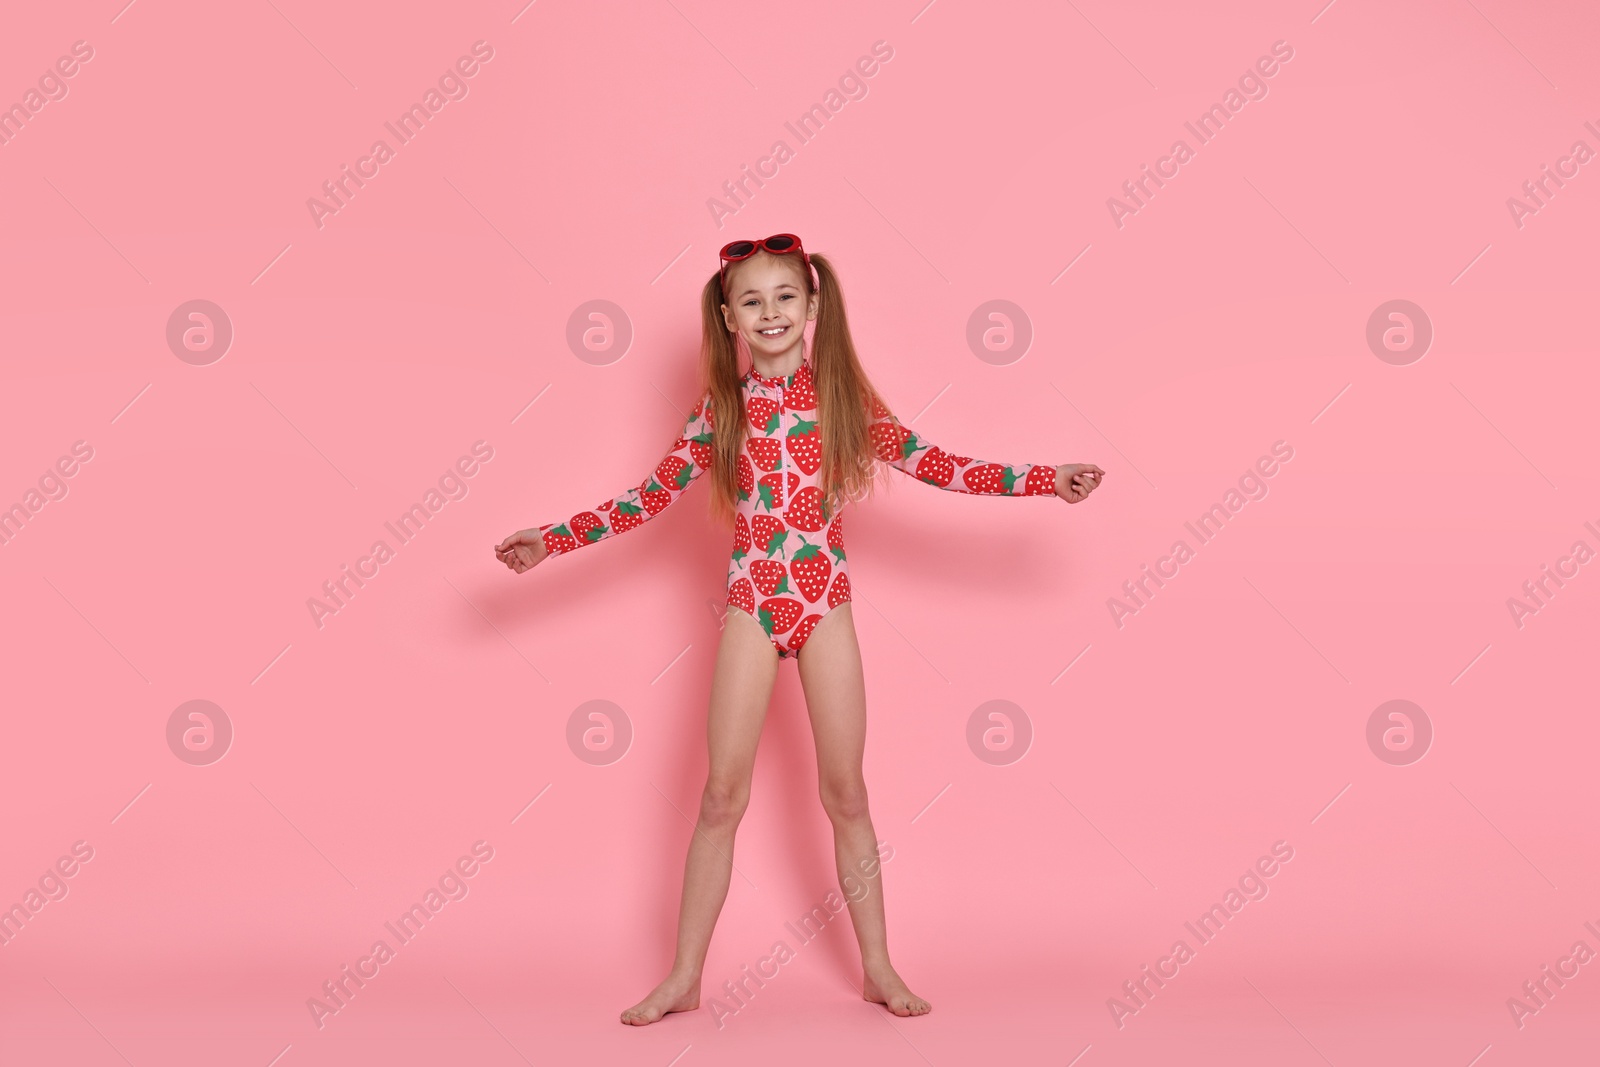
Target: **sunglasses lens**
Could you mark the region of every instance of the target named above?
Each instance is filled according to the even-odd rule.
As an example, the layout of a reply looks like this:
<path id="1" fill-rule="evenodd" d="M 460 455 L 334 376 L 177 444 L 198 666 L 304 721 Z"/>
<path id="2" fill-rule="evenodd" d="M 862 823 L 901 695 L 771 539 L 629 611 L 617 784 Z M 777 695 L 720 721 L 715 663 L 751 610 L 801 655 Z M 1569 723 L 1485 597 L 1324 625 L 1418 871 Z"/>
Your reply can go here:
<path id="1" fill-rule="evenodd" d="M 749 241 L 743 241 L 730 244 L 724 249 L 723 254 L 726 257 L 736 258 L 748 256 L 752 253 L 755 247 L 754 243 Z"/>
<path id="2" fill-rule="evenodd" d="M 771 251 L 780 253 L 789 251 L 794 246 L 795 242 L 791 238 L 784 236 L 779 236 L 768 239 L 765 246 Z"/>

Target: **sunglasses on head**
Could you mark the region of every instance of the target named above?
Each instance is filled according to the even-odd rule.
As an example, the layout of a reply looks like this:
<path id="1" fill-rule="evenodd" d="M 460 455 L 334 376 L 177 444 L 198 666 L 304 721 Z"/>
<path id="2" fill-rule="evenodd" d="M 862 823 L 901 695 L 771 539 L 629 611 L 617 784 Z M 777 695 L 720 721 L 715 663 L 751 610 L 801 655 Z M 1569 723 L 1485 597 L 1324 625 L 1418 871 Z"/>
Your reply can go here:
<path id="1" fill-rule="evenodd" d="M 804 250 L 799 237 L 792 234 L 777 234 L 761 240 L 739 240 L 728 243 L 721 249 L 719 269 L 725 293 L 726 271 L 727 264 L 748 259 L 759 251 L 765 251 L 777 255 L 799 252 L 809 274 L 810 267 L 809 256 Z"/>

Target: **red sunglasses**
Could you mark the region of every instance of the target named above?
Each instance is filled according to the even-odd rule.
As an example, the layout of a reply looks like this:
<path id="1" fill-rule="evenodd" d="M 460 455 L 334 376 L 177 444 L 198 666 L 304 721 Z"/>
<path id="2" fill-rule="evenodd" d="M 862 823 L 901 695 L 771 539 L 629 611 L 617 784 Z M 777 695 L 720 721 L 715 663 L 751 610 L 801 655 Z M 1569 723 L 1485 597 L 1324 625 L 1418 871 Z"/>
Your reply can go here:
<path id="1" fill-rule="evenodd" d="M 810 266 L 809 256 L 804 250 L 799 237 L 792 234 L 777 234 L 758 241 L 742 240 L 730 242 L 721 249 L 719 268 L 725 295 L 726 264 L 746 259 L 763 250 L 775 255 L 799 252 L 809 274 Z"/>

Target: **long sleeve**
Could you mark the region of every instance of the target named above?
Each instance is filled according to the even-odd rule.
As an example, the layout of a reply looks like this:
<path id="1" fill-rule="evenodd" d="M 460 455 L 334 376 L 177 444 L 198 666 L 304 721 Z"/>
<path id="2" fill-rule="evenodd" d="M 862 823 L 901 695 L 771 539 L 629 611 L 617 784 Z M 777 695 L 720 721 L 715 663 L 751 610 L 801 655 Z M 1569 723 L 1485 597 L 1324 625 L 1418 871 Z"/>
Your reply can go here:
<path id="1" fill-rule="evenodd" d="M 972 494 L 1026 496 L 1056 494 L 1056 466 L 1049 464 L 1007 464 L 954 455 L 935 445 L 898 420 L 874 397 L 869 435 L 875 454 L 886 463 L 919 480 L 945 490 Z"/>
<path id="2" fill-rule="evenodd" d="M 709 390 L 697 403 L 680 434 L 666 455 L 640 485 L 593 509 L 579 512 L 563 522 L 538 526 L 543 542 L 552 556 L 572 551 L 635 528 L 664 511 L 711 465 L 713 433 Z"/>

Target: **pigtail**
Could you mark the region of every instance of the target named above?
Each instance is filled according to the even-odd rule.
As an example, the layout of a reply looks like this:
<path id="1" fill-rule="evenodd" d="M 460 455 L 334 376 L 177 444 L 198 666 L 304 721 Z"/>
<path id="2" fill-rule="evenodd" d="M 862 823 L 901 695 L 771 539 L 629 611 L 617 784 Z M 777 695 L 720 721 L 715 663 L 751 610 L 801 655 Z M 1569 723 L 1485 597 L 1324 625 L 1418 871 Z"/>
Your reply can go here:
<path id="1" fill-rule="evenodd" d="M 713 273 L 702 289 L 702 318 L 701 377 L 709 394 L 708 418 L 712 425 L 713 445 L 713 464 L 710 472 L 711 494 L 710 509 L 714 518 L 725 526 L 733 527 L 738 494 L 736 462 L 746 433 L 747 419 L 743 408 L 736 338 L 726 327 L 721 306 L 724 300 L 720 272 Z"/>
<path id="2" fill-rule="evenodd" d="M 875 407 L 888 410 L 867 377 L 858 357 L 849 326 L 847 307 L 838 276 L 830 260 L 820 253 L 809 254 L 816 271 L 819 306 L 813 344 L 819 416 L 824 427 L 821 481 L 826 487 L 823 515 L 830 520 L 839 505 L 871 493 L 878 473 L 869 433 Z"/>

